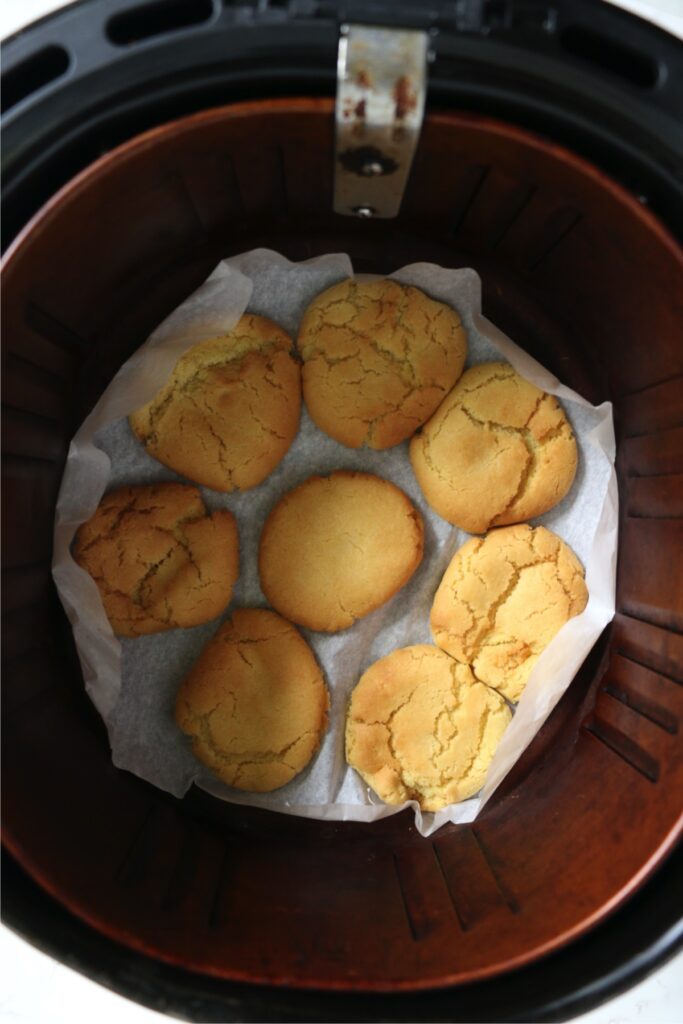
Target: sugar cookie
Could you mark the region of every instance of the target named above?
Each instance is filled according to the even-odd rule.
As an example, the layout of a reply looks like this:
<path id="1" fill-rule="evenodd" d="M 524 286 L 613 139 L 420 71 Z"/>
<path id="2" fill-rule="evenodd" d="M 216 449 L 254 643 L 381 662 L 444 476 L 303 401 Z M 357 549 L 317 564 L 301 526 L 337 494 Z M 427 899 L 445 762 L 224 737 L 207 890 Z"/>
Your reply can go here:
<path id="1" fill-rule="evenodd" d="M 349 763 L 387 804 L 399 804 L 410 799 L 417 800 L 423 810 L 434 811 L 475 794 L 482 786 L 496 747 L 511 718 L 509 709 L 498 694 L 474 678 L 469 668 L 455 661 L 438 648 L 430 645 L 416 645 L 397 650 L 377 661 L 364 673 L 352 694 L 346 723 L 346 756 Z"/>
<path id="2" fill-rule="evenodd" d="M 525 524 L 490 531 L 484 538 L 473 538 L 456 552 L 437 590 L 431 612 L 431 628 L 436 643 L 454 658 L 471 666 L 476 677 L 496 689 L 511 701 L 518 700 L 542 651 L 565 623 L 584 609 L 588 598 L 583 568 L 571 549 L 557 536 L 543 527 L 532 528 Z"/>
<path id="3" fill-rule="evenodd" d="M 466 336 L 457 311 L 432 299 L 416 288 L 385 279 L 366 282 L 348 279 L 323 292 L 310 303 L 301 323 L 298 345 L 303 361 L 304 398 L 311 417 L 322 430 L 348 447 L 390 448 L 411 435 L 428 419 L 462 373 L 467 349 Z"/>
<path id="4" fill-rule="evenodd" d="M 446 520 L 468 532 L 483 533 L 490 527 L 523 521 L 546 512 L 562 500 L 571 487 L 577 469 L 577 445 L 570 425 L 559 402 L 517 374 L 509 363 L 480 363 L 466 371 L 421 432 L 411 440 L 410 458 L 418 482 L 430 506 Z"/>
<path id="5" fill-rule="evenodd" d="M 153 457 L 178 473 L 195 482 L 222 492 L 251 489 L 261 483 L 284 457 L 298 430 L 301 401 L 300 368 L 292 353 L 292 340 L 279 326 L 265 317 L 244 315 L 228 334 L 194 345 L 180 358 L 168 380 L 152 401 L 128 417 L 132 430 Z"/>
<path id="6" fill-rule="evenodd" d="M 260 540 L 259 569 L 262 589 L 271 605 L 289 619 L 310 629 L 332 632 L 349 627 L 357 619 L 383 604 L 407 582 L 421 561 L 423 550 L 423 523 L 420 515 L 403 492 L 387 480 L 369 474 L 340 471 L 327 477 L 313 476 L 281 498 L 266 520 Z"/>
<path id="7" fill-rule="evenodd" d="M 176 700 L 176 722 L 191 739 L 194 755 L 225 783 L 242 790 L 268 792 L 286 784 L 305 768 L 318 748 L 327 723 L 328 695 L 320 669 L 310 648 L 295 627 L 272 611 L 261 609 L 239 609 L 221 626 L 181 685 Z"/>
<path id="8" fill-rule="evenodd" d="M 238 534 L 234 518 L 228 509 L 207 513 L 197 487 L 176 483 L 122 487 L 105 495 L 92 518 L 78 529 L 73 550 L 74 559 L 95 579 L 112 629 L 119 635 L 132 637 L 180 627 L 191 627 L 211 620 L 228 605 L 238 574 Z"/>

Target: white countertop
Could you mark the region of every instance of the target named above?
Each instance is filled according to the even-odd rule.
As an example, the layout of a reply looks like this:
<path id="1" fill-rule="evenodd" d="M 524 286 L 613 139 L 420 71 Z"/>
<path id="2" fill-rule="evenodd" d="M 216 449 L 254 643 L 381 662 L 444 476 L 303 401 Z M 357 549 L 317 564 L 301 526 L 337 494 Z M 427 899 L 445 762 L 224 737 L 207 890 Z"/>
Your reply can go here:
<path id="1" fill-rule="evenodd" d="M 130 1002 L 44 955 L 3 926 L 0 930 L 0 1022 L 10 1024 L 152 1024 L 170 1019 Z M 683 952 L 661 969 L 623 995 L 576 1019 L 579 1024 L 683 1024 Z M 0 38 L 6 37 L 32 21 L 62 6 L 62 0 L 0 0 Z M 611 0 L 653 22 L 683 38 L 683 0 Z"/>
<path id="2" fill-rule="evenodd" d="M 0 930 L 0 1023 L 5 1024 L 133 1024 L 158 1024 L 170 1018 L 130 1002 L 44 955 L 3 926 Z M 574 1020 L 579 1024 L 680 1024 L 683 1020 L 683 952 L 628 992 Z"/>

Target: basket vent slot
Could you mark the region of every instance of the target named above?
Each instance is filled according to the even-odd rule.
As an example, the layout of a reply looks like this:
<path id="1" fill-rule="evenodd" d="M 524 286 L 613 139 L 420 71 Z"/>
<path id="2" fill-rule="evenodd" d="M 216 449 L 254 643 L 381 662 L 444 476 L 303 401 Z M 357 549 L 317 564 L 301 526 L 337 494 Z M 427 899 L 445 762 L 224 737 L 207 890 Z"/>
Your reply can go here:
<path id="1" fill-rule="evenodd" d="M 631 767 L 650 782 L 654 783 L 658 782 L 660 773 L 658 761 L 649 754 L 634 741 L 610 724 L 594 718 L 590 723 L 584 726 L 587 731 Z"/>
<path id="2" fill-rule="evenodd" d="M 50 44 L 2 75 L 2 95 L 0 108 L 3 114 L 18 103 L 66 73 L 70 64 L 69 54 L 63 47 Z"/>
<path id="3" fill-rule="evenodd" d="M 651 89 L 657 84 L 659 73 L 657 63 L 645 54 L 622 44 L 591 29 L 578 25 L 572 25 L 564 29 L 560 35 L 560 44 L 566 52 L 596 66 L 602 71 L 615 75 L 641 89 Z"/>
<path id="4" fill-rule="evenodd" d="M 149 38 L 204 23 L 213 16 L 213 0 L 164 0 L 125 10 L 115 16 L 107 23 L 106 32 L 110 41 L 119 46 L 129 46 Z"/>

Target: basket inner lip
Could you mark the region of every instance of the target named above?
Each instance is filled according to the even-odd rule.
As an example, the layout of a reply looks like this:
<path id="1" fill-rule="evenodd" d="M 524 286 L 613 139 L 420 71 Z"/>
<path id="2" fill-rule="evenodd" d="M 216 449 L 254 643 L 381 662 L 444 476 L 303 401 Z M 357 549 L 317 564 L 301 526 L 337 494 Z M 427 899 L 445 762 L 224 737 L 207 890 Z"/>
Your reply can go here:
<path id="1" fill-rule="evenodd" d="M 289 971 L 278 976 L 276 971 L 259 975 L 252 971 L 218 968 L 200 961 L 189 960 L 153 946 L 133 932 L 114 925 L 89 910 L 87 905 L 65 893 L 38 865 L 7 830 L 3 828 L 3 844 L 34 881 L 70 912 L 100 933 L 145 956 L 173 966 L 222 980 L 271 986 L 284 986 L 304 990 L 381 993 L 427 991 L 470 982 L 485 981 L 535 962 L 547 955 L 569 945 L 611 914 L 641 887 L 658 865 L 675 846 L 683 830 L 683 814 L 666 839 L 622 889 L 583 920 L 560 936 L 539 944 L 524 952 L 479 969 L 448 973 L 436 978 L 420 978 L 400 979 L 391 982 L 345 978 L 341 980 L 302 976 L 294 978 Z"/>
<path id="2" fill-rule="evenodd" d="M 296 114 L 334 117 L 334 100 L 330 98 L 279 97 L 270 99 L 249 100 L 212 108 L 174 119 L 135 136 L 95 160 L 64 185 L 36 212 L 11 243 L 0 262 L 0 274 L 9 271 L 19 250 L 30 241 L 34 233 L 44 230 L 59 212 L 62 205 L 89 188 L 96 179 L 115 170 L 140 152 L 177 135 L 202 130 L 206 125 L 219 124 L 227 119 L 248 119 L 265 114 Z M 537 152 L 560 160 L 606 191 L 657 236 L 658 242 L 663 245 L 683 264 L 683 248 L 660 220 L 623 186 L 593 164 L 569 149 L 534 132 L 495 118 L 467 111 L 431 111 L 427 108 L 424 122 L 431 126 L 459 126 L 481 129 L 511 143 L 521 143 Z"/>

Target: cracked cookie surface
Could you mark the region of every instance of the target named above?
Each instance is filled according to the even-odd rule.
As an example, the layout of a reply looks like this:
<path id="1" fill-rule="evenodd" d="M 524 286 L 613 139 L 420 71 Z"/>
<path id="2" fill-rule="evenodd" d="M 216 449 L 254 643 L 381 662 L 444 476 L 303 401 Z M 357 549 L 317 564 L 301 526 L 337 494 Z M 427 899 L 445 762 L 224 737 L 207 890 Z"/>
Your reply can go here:
<path id="1" fill-rule="evenodd" d="M 418 289 L 389 280 L 360 282 L 350 278 L 317 295 L 304 314 L 297 343 L 303 362 L 303 392 L 308 411 L 318 427 L 347 447 L 390 448 L 410 436 L 427 420 L 461 375 L 467 351 L 466 335 L 457 312 L 445 304 L 433 300 Z"/>
<path id="2" fill-rule="evenodd" d="M 122 487 L 105 495 L 93 516 L 77 530 L 72 556 L 95 580 L 111 627 L 117 635 L 135 637 L 181 627 L 189 627 L 210 621 L 228 605 L 238 574 L 239 558 L 237 525 L 227 509 L 208 514 L 197 487 L 176 483 Z"/>
<path id="3" fill-rule="evenodd" d="M 508 363 L 496 362 L 476 365 L 467 370 L 420 433 L 410 443 L 410 459 L 418 482 L 430 506 L 447 521 L 471 533 L 484 533 L 488 528 L 527 520 L 550 510 L 568 493 L 575 476 L 578 458 L 576 441 L 566 415 L 557 400 L 521 377 Z"/>
<path id="4" fill-rule="evenodd" d="M 350 627 L 356 620 L 388 601 L 410 578 L 422 559 L 424 539 L 422 518 L 405 494 L 391 482 L 370 474 L 339 471 L 327 477 L 313 476 L 283 496 L 268 516 L 261 535 L 259 550 L 259 570 L 262 589 L 271 605 L 289 619 L 314 630 L 333 632 Z"/>
<path id="5" fill-rule="evenodd" d="M 175 714 L 177 724 L 191 738 L 193 754 L 225 783 L 242 790 L 267 792 L 285 785 L 308 764 L 318 747 L 326 727 L 329 698 L 321 671 L 310 648 L 294 626 L 272 611 L 261 609 L 237 609 L 205 648 L 178 691 Z"/>
<path id="6" fill-rule="evenodd" d="M 435 595 L 430 622 L 436 644 L 458 661 L 470 665 L 476 677 L 496 689 L 512 702 L 518 700 L 542 651 L 566 622 L 583 611 L 588 599 L 583 567 L 571 549 L 556 535 L 543 527 L 531 528 L 527 524 L 492 530 L 485 538 L 473 538 L 457 551 L 450 563 Z"/>
<path id="7" fill-rule="evenodd" d="M 409 799 L 417 800 L 423 810 L 434 811 L 474 795 L 482 786 L 496 747 L 511 718 L 511 713 L 499 694 L 474 678 L 469 668 L 455 661 L 438 648 L 430 645 L 416 645 L 397 650 L 374 663 L 363 675 L 352 694 L 346 721 L 346 759 L 385 803 L 399 804 Z"/>
<path id="8" fill-rule="evenodd" d="M 168 380 L 152 401 L 129 416 L 131 428 L 150 454 L 160 462 L 189 479 L 222 492 L 251 489 L 262 482 L 284 457 L 298 431 L 301 403 L 301 368 L 292 353 L 292 339 L 276 324 L 264 317 L 246 314 L 228 334 L 194 345 L 180 358 Z"/>

